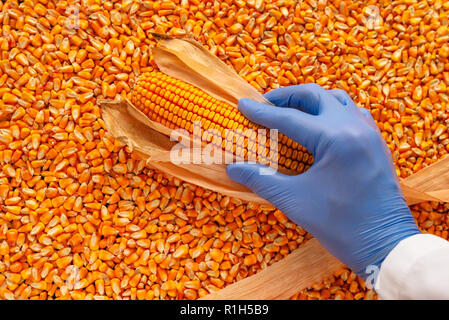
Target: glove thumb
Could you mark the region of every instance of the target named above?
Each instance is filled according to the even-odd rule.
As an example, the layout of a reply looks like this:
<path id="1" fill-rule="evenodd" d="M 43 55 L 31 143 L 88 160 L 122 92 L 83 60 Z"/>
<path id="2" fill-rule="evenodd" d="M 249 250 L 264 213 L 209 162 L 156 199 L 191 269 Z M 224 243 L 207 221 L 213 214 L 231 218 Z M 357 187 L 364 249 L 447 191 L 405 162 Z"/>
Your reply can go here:
<path id="1" fill-rule="evenodd" d="M 241 184 L 249 188 L 259 196 L 267 200 L 278 207 L 280 199 L 285 199 L 285 193 L 288 189 L 286 187 L 289 183 L 288 176 L 278 172 L 271 168 L 261 164 L 255 163 L 234 163 L 227 166 L 226 170 L 228 175 L 232 180 Z"/>

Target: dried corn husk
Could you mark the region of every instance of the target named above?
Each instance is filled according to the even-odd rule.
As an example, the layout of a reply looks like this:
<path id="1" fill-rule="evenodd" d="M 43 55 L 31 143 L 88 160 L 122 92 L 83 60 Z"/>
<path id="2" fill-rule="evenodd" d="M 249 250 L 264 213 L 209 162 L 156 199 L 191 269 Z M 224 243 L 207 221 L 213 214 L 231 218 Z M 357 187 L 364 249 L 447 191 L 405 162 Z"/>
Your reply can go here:
<path id="1" fill-rule="evenodd" d="M 151 166 L 183 180 L 215 191 L 247 201 L 262 203 L 266 202 L 246 188 L 230 180 L 225 172 L 226 164 L 182 164 L 176 165 L 170 162 L 170 149 L 178 142 L 170 140 L 171 130 L 149 119 L 127 100 L 119 101 L 104 101 L 99 102 L 102 107 L 103 118 L 107 129 L 114 136 L 150 162 Z M 236 107 L 240 98 L 249 98 L 261 102 L 268 103 L 265 98 L 241 78 L 229 67 L 194 40 L 189 38 L 175 38 L 154 34 L 161 46 L 152 49 L 153 56 L 159 68 L 166 74 L 197 86 L 211 95 Z M 220 291 L 208 295 L 203 299 L 283 299 L 324 279 L 340 268 L 343 265 L 323 249 L 317 240 L 312 239 L 285 258 L 257 274 L 231 285 Z M 401 186 L 406 200 L 409 205 L 425 201 L 449 202 L 449 156 L 401 181 Z"/>
<path id="2" fill-rule="evenodd" d="M 401 181 L 401 185 L 407 204 L 410 205 L 426 201 L 449 202 L 449 157 L 446 157 L 402 180 Z"/>
<path id="3" fill-rule="evenodd" d="M 152 55 L 158 66 L 161 71 L 171 76 L 182 80 L 200 88 L 212 96 L 228 103 L 236 107 L 240 98 L 249 98 L 255 101 L 271 104 L 268 100 L 261 95 L 257 90 L 245 81 L 232 69 L 222 61 L 210 53 L 199 43 L 193 39 L 189 38 L 174 38 L 152 33 L 161 46 L 152 48 Z"/>

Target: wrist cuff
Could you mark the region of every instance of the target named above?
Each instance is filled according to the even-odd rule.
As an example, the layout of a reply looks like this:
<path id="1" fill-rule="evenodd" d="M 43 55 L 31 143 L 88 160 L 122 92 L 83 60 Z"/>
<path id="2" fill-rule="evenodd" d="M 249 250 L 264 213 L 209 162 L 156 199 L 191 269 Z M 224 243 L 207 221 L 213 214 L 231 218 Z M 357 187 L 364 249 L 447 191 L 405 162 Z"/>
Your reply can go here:
<path id="1" fill-rule="evenodd" d="M 414 299 L 418 298 L 425 299 L 436 299 L 441 298 L 441 293 L 434 289 L 439 287 L 438 282 L 444 278 L 449 278 L 447 269 L 443 272 L 439 272 L 438 265 L 447 265 L 442 259 L 449 261 L 449 242 L 439 237 L 429 234 L 417 234 L 400 241 L 394 249 L 386 257 L 381 266 L 375 286 L 375 289 L 381 299 Z M 446 257 L 440 255 L 444 252 Z"/>

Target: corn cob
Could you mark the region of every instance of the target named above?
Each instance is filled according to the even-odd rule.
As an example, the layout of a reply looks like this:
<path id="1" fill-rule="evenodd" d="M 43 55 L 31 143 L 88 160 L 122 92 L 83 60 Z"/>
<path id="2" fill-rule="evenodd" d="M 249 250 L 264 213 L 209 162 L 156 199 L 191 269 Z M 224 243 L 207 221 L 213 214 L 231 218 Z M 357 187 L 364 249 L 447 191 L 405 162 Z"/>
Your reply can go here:
<path id="1" fill-rule="evenodd" d="M 201 89 L 157 71 L 152 71 L 141 75 L 137 80 L 131 96 L 131 102 L 152 120 L 172 129 L 184 129 L 193 134 L 193 122 L 198 121 L 201 125 L 201 137 L 207 129 L 215 129 L 222 134 L 221 142 L 211 141 L 219 146 L 220 142 L 222 150 L 231 151 L 237 156 L 246 160 L 252 159 L 267 163 L 270 158 L 270 141 L 268 133 L 266 141 L 266 153 L 258 154 L 256 137 L 248 135 L 245 141 L 245 130 L 250 129 L 256 132 L 263 127 L 248 120 L 235 108 L 226 102 L 220 101 L 209 95 Z M 301 173 L 307 170 L 313 162 L 313 156 L 302 146 L 279 132 L 278 141 L 278 163 L 280 167 Z M 236 142 L 230 141 L 225 130 L 237 130 L 234 137 Z"/>

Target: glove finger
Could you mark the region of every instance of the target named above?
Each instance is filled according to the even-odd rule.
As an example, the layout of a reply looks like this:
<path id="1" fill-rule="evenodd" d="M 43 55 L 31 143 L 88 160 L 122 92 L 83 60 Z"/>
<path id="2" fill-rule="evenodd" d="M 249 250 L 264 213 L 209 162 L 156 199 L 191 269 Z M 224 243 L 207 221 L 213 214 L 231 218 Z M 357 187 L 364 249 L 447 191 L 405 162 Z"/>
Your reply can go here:
<path id="1" fill-rule="evenodd" d="M 333 96 L 341 103 L 346 106 L 348 103 L 347 99 L 346 94 L 343 90 L 339 89 L 333 89 L 326 91 Z"/>
<path id="2" fill-rule="evenodd" d="M 359 108 L 360 112 L 362 113 L 363 117 L 368 124 L 375 129 L 378 134 L 382 140 L 382 143 L 384 151 L 387 156 L 387 157 L 391 158 L 391 152 L 388 147 L 384 139 L 380 130 L 372 116 L 371 111 L 365 108 Z M 393 176 L 396 176 L 396 169 L 395 169 L 392 161 L 390 161 L 389 164 L 390 168 L 393 173 Z"/>
<path id="3" fill-rule="evenodd" d="M 286 207 L 289 198 L 295 198 L 291 196 L 286 196 L 286 192 L 289 192 L 287 187 L 290 178 L 295 178 L 278 172 L 271 168 L 258 163 L 249 163 L 239 162 L 235 163 L 229 164 L 226 169 L 228 175 L 232 180 L 245 186 L 250 189 L 262 198 L 267 200 L 277 207 L 281 206 Z"/>
<path id="4" fill-rule="evenodd" d="M 370 110 L 369 110 L 365 108 L 359 108 L 360 111 L 367 120 L 370 120 L 374 121 L 374 119 L 372 117 Z"/>
<path id="5" fill-rule="evenodd" d="M 318 129 L 317 118 L 309 114 L 290 108 L 280 108 L 257 102 L 246 98 L 239 101 L 239 110 L 251 121 L 271 129 L 277 129 L 282 133 L 294 140 L 305 147 L 314 154 L 320 130 Z"/>
<path id="6" fill-rule="evenodd" d="M 351 108 L 357 108 L 357 107 L 353 101 L 349 96 L 346 91 L 339 89 L 332 89 L 327 91 L 327 93 L 328 93 L 337 99 L 342 105 L 347 106 Z"/>
<path id="7" fill-rule="evenodd" d="M 349 106 L 355 110 L 357 110 L 362 113 L 363 117 L 368 123 L 369 125 L 374 126 L 377 130 L 378 128 L 368 109 L 364 108 L 358 108 L 353 101 L 349 96 L 346 91 L 339 89 L 331 89 L 333 90 L 328 90 L 327 92 L 334 97 L 341 103 L 345 106 Z"/>
<path id="8" fill-rule="evenodd" d="M 358 108 L 358 110 L 362 113 L 363 117 L 368 123 L 369 124 L 377 129 L 378 132 L 380 133 L 380 132 L 377 125 L 372 116 L 370 110 L 369 110 L 365 108 Z"/>
<path id="9" fill-rule="evenodd" d="M 303 85 L 290 86 L 277 89 L 270 91 L 264 95 L 267 99 L 275 105 L 282 107 L 297 108 L 305 112 L 309 113 L 313 115 L 318 115 L 320 112 L 320 95 L 324 94 L 325 90 L 320 86 L 316 84 L 312 83 L 302 84 Z"/>
<path id="10" fill-rule="evenodd" d="M 310 186 L 311 185 L 310 176 L 314 176 L 307 172 L 294 176 L 290 176 L 277 172 L 270 168 L 257 163 L 253 164 L 245 163 L 234 163 L 227 166 L 226 170 L 229 177 L 234 181 L 246 186 L 262 198 L 268 201 L 284 213 L 294 222 L 308 229 L 312 230 L 313 221 L 317 219 L 320 214 L 316 212 L 312 215 L 310 215 L 311 210 L 308 208 L 315 208 L 316 204 L 311 197 Z M 264 175 L 264 170 L 271 170 L 272 175 Z"/>

